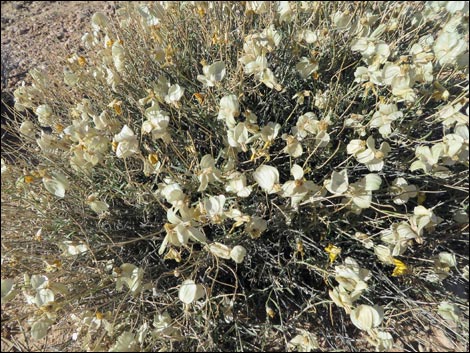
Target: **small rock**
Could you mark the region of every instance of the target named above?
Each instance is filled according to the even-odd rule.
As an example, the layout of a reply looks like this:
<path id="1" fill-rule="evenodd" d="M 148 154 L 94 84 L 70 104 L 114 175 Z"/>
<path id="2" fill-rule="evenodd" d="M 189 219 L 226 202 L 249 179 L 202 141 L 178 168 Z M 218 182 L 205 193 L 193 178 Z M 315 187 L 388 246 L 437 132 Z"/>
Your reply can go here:
<path id="1" fill-rule="evenodd" d="M 16 10 L 20 10 L 25 7 L 24 6 L 21 2 L 20 2 L 14 2 L 13 4 L 13 8 Z"/>
<path id="2" fill-rule="evenodd" d="M 19 35 L 23 35 L 29 32 L 29 29 L 27 28 L 20 28 L 18 32 Z"/>

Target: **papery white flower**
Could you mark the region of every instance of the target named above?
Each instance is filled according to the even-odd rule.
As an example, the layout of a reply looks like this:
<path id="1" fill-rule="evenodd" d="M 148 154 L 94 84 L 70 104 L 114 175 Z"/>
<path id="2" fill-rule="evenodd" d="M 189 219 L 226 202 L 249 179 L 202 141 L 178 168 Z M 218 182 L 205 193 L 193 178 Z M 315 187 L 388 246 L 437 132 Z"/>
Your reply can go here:
<path id="1" fill-rule="evenodd" d="M 206 243 L 206 236 L 198 226 L 198 224 L 195 219 L 196 215 L 196 210 L 185 206 L 178 209 L 168 209 L 167 214 L 167 218 L 170 223 L 166 223 L 164 227 L 167 233 L 162 243 L 158 253 L 161 255 L 165 250 L 168 243 L 177 246 L 187 245 L 189 239 L 202 243 Z M 180 216 L 176 213 L 179 212 Z"/>
<path id="2" fill-rule="evenodd" d="M 10 171 L 10 167 L 6 164 L 3 158 L 1 158 L 1 173 L 2 175 L 5 174 Z"/>
<path id="3" fill-rule="evenodd" d="M 228 176 L 228 181 L 225 188 L 227 192 L 230 192 L 235 193 L 240 197 L 248 197 L 250 194 L 252 190 L 252 186 L 247 186 L 246 183 L 247 183 L 245 174 L 238 172 L 234 172 Z"/>
<path id="4" fill-rule="evenodd" d="M 27 296 L 27 301 L 34 304 L 38 307 L 51 303 L 55 302 L 55 297 L 54 288 L 56 287 L 53 283 L 49 281 L 48 277 L 43 275 L 32 275 L 30 281 L 31 287 L 36 293 L 34 297 L 28 297 L 28 293 L 24 292 L 25 296 Z M 65 285 L 59 285 L 55 290 L 60 289 L 64 294 L 67 289 L 63 287 Z"/>
<path id="5" fill-rule="evenodd" d="M 267 52 L 272 52 L 275 48 L 279 46 L 281 40 L 281 36 L 280 32 L 276 31 L 276 30 L 273 24 L 269 25 L 271 26 L 265 28 L 261 33 L 255 35 L 256 40 L 258 44 L 259 45 L 263 47 Z"/>
<path id="6" fill-rule="evenodd" d="M 381 40 L 378 40 L 371 35 L 370 37 L 363 37 L 355 39 L 351 44 L 351 49 L 354 51 L 359 51 L 362 55 L 363 60 L 369 65 L 377 65 L 385 63 L 390 55 L 391 52 L 388 44 Z"/>
<path id="7" fill-rule="evenodd" d="M 363 291 L 369 286 L 365 283 L 371 276 L 370 271 L 366 269 L 360 267 L 356 260 L 350 257 L 347 257 L 342 265 L 335 266 L 335 271 L 336 275 L 335 278 L 339 285 L 345 289 L 350 292 Z"/>
<path id="8" fill-rule="evenodd" d="M 117 339 L 116 343 L 109 349 L 109 352 L 134 352 L 139 350 L 139 345 L 133 333 L 129 331 L 124 331 Z"/>
<path id="9" fill-rule="evenodd" d="M 282 126 L 278 123 L 268 122 L 267 125 L 263 126 L 263 127 L 260 132 L 260 135 L 262 139 L 266 144 L 266 146 L 270 146 L 277 136 Z"/>
<path id="10" fill-rule="evenodd" d="M 393 257 L 391 251 L 389 247 L 384 245 L 376 245 L 374 248 L 374 252 L 378 259 L 382 262 L 386 264 L 393 264 Z"/>
<path id="11" fill-rule="evenodd" d="M 291 198 L 291 207 L 296 208 L 300 202 L 306 198 L 308 193 L 318 191 L 321 189 L 311 181 L 304 180 L 303 176 L 304 172 L 302 167 L 296 164 L 295 163 L 291 169 L 291 173 L 295 180 L 288 181 L 282 185 L 282 196 Z"/>
<path id="12" fill-rule="evenodd" d="M 387 62 L 384 66 L 382 70 L 382 80 L 383 84 L 387 85 L 391 85 L 394 78 L 397 77 L 402 74 L 402 70 L 400 66 L 396 64 Z"/>
<path id="13" fill-rule="evenodd" d="M 269 9 L 270 2 L 268 1 L 246 1 L 246 11 L 248 12 L 250 11 L 257 14 L 262 14 L 268 11 Z"/>
<path id="14" fill-rule="evenodd" d="M 391 83 L 392 93 L 394 96 L 399 98 L 398 102 L 403 101 L 410 102 L 414 102 L 417 97 L 415 91 L 411 88 L 414 84 L 415 78 L 415 74 L 411 75 L 407 71 L 398 75 L 393 78 Z"/>
<path id="15" fill-rule="evenodd" d="M 286 141 L 287 145 L 283 148 L 282 152 L 283 152 L 289 155 L 294 158 L 300 157 L 303 153 L 303 150 L 302 145 L 299 140 L 295 137 L 291 135 L 283 134 L 282 139 Z"/>
<path id="16" fill-rule="evenodd" d="M 353 140 L 348 144 L 347 149 L 348 154 L 353 154 L 358 162 L 365 164 L 370 171 L 381 171 L 384 165 L 384 160 L 388 154 L 391 150 L 389 145 L 386 141 L 381 144 L 379 149 L 376 149 L 375 144 L 375 139 L 370 135 L 366 142 L 366 147 L 361 140 Z"/>
<path id="17" fill-rule="evenodd" d="M 349 183 L 348 179 L 347 170 L 345 169 L 339 172 L 333 171 L 330 179 L 326 179 L 324 182 L 324 186 L 330 193 L 338 195 L 344 194 L 348 189 L 349 187 Z"/>
<path id="18" fill-rule="evenodd" d="M 353 324 L 357 327 L 362 330 L 367 331 L 373 328 L 378 327 L 383 320 L 384 313 L 382 307 L 378 306 L 360 305 L 351 311 L 350 317 Z"/>
<path id="19" fill-rule="evenodd" d="M 247 252 L 245 248 L 243 246 L 237 245 L 235 246 L 234 246 L 230 252 L 230 258 L 237 263 L 242 263 Z"/>
<path id="20" fill-rule="evenodd" d="M 359 114 L 351 114 L 349 118 L 347 118 L 344 122 L 344 126 L 346 127 L 353 128 L 355 133 L 356 133 L 361 136 L 366 136 L 366 129 L 364 125 L 362 123 L 364 119 L 364 116 Z M 362 142 L 362 140 L 352 140 L 351 143 L 350 149 L 357 149 L 361 150 L 365 145 L 365 142 Z"/>
<path id="21" fill-rule="evenodd" d="M 317 117 L 313 112 L 307 112 L 299 117 L 295 127 L 292 128 L 292 132 L 297 138 L 301 140 L 308 136 L 308 134 L 315 134 L 317 130 L 316 126 L 318 122 Z"/>
<path id="22" fill-rule="evenodd" d="M 234 128 L 236 125 L 235 117 L 238 117 L 240 113 L 240 109 L 238 100 L 236 96 L 232 94 L 232 95 L 225 96 L 221 98 L 219 111 L 217 119 L 220 120 L 224 120 L 229 128 L 230 129 Z"/>
<path id="23" fill-rule="evenodd" d="M 178 297 L 182 302 L 186 304 L 190 304 L 204 297 L 205 295 L 205 288 L 201 284 L 197 284 L 192 280 L 188 279 L 182 283 L 178 292 Z"/>
<path id="24" fill-rule="evenodd" d="M 312 31 L 308 29 L 303 29 L 299 31 L 298 30 L 297 39 L 299 42 L 304 41 L 308 44 L 317 43 L 319 43 L 319 40 L 321 36 L 320 30 Z"/>
<path id="25" fill-rule="evenodd" d="M 125 124 L 120 133 L 116 134 L 113 139 L 113 143 L 117 144 L 116 147 L 116 154 L 118 158 L 126 158 L 136 153 L 138 153 L 139 149 L 138 138 L 130 128 Z"/>
<path id="26" fill-rule="evenodd" d="M 321 110 L 325 110 L 327 108 L 329 99 L 330 99 L 330 92 L 328 89 L 324 91 L 320 90 L 317 90 L 314 97 L 314 106 Z M 328 124 L 330 124 L 331 123 L 328 118 Z"/>
<path id="27" fill-rule="evenodd" d="M 149 154 L 145 160 L 144 159 L 144 164 L 143 171 L 145 176 L 149 176 L 153 174 L 157 175 L 161 172 L 163 164 L 161 162 L 158 158 L 156 154 Z"/>
<path id="28" fill-rule="evenodd" d="M 257 76 L 258 77 L 264 71 L 262 70 L 268 69 L 268 65 L 266 57 L 264 56 L 259 55 L 252 60 L 248 62 L 244 65 L 244 72 L 249 75 L 253 74 Z M 244 57 L 240 58 L 243 59 Z"/>
<path id="29" fill-rule="evenodd" d="M 444 31 L 438 36 L 433 46 L 433 50 L 437 59 L 441 65 L 450 64 L 455 64 L 458 56 L 467 50 L 467 45 L 466 41 L 462 38 L 458 32 L 453 32 L 451 33 Z"/>
<path id="30" fill-rule="evenodd" d="M 264 83 L 267 87 L 280 91 L 282 90 L 282 86 L 281 85 L 277 83 L 277 80 L 272 71 L 268 68 L 266 68 L 258 75 L 257 75 L 260 82 Z"/>
<path id="31" fill-rule="evenodd" d="M 22 122 L 19 129 L 19 132 L 23 135 L 30 138 L 34 138 L 35 136 L 35 128 L 34 124 L 30 121 L 28 120 L 26 120 Z"/>
<path id="32" fill-rule="evenodd" d="M 391 256 L 396 256 L 403 255 L 411 243 L 411 240 L 420 241 L 420 235 L 409 223 L 405 222 L 391 224 L 390 228 L 381 232 L 381 240 L 386 243 L 392 246 L 391 252 Z M 375 253 L 379 258 L 385 262 L 388 261 L 388 256 L 387 252 L 382 248 L 382 254 Z M 384 257 L 380 257 L 381 254 Z"/>
<path id="33" fill-rule="evenodd" d="M 460 112 L 462 105 L 458 104 L 453 105 L 449 104 L 444 106 L 439 109 L 438 117 L 442 122 L 445 127 L 449 127 L 456 123 L 459 125 L 464 124 L 469 125 L 469 119 L 468 114 L 466 115 Z"/>
<path id="34" fill-rule="evenodd" d="M 107 67 L 106 70 L 106 82 L 111 88 L 113 92 L 117 92 L 117 86 L 121 83 L 121 79 L 118 73 Z M 77 77 L 75 81 L 73 81 L 75 85 L 78 81 L 78 79 Z"/>
<path id="35" fill-rule="evenodd" d="M 269 194 L 275 193 L 280 190 L 279 185 L 279 172 L 275 167 L 266 165 L 260 165 L 253 174 L 254 179 L 263 190 Z"/>
<path id="36" fill-rule="evenodd" d="M 76 256 L 84 253 L 88 251 L 89 250 L 86 244 L 80 242 L 67 240 L 62 243 L 61 242 L 58 246 L 63 250 L 63 255 L 66 256 Z"/>
<path id="37" fill-rule="evenodd" d="M 267 229 L 267 221 L 266 221 L 260 217 L 256 216 L 251 216 L 247 221 L 245 226 L 245 230 L 251 237 L 255 239 L 260 237 L 263 232 Z"/>
<path id="38" fill-rule="evenodd" d="M 373 329 L 368 331 L 369 335 L 368 340 L 372 345 L 374 345 L 377 352 L 389 352 L 392 350 L 393 346 L 393 338 L 391 334 L 387 332 L 381 331 L 376 330 L 378 329 Z"/>
<path id="39" fill-rule="evenodd" d="M 198 174 L 198 178 L 200 182 L 200 185 L 198 189 L 199 192 L 206 190 L 209 183 L 216 181 L 220 181 L 221 173 L 215 166 L 215 160 L 211 155 L 207 154 L 201 158 L 200 165 L 200 173 Z"/>
<path id="40" fill-rule="evenodd" d="M 309 332 L 305 330 L 299 330 L 301 333 L 297 335 L 290 340 L 288 344 L 289 350 L 290 351 L 295 348 L 299 352 L 308 352 L 317 351 L 319 347 L 317 340 L 314 334 Z"/>
<path id="41" fill-rule="evenodd" d="M 57 138 L 54 135 L 46 133 L 43 131 L 41 131 L 41 137 L 35 141 L 40 148 L 42 153 L 47 154 L 52 154 L 56 152 L 59 145 Z"/>
<path id="42" fill-rule="evenodd" d="M 374 174 L 368 174 L 357 182 L 350 185 L 347 192 L 346 196 L 350 198 L 352 202 L 351 206 L 354 212 L 358 214 L 360 213 L 362 209 L 369 208 L 372 201 L 372 191 L 376 191 L 380 188 L 382 181 L 378 175 Z"/>
<path id="43" fill-rule="evenodd" d="M 223 221 L 225 217 L 224 211 L 223 210 L 226 199 L 224 195 L 220 195 L 216 196 L 212 196 L 204 200 L 203 204 L 205 212 L 210 219 L 213 223 L 219 223 Z"/>
<path id="44" fill-rule="evenodd" d="M 99 194 L 95 193 L 88 196 L 87 200 L 86 200 L 91 209 L 99 215 L 101 215 L 108 211 L 109 207 L 109 205 L 105 202 L 97 199 L 98 195 Z"/>
<path id="45" fill-rule="evenodd" d="M 53 120 L 52 122 L 51 118 L 53 114 L 52 108 L 47 104 L 43 104 L 38 106 L 35 111 L 38 117 L 38 120 L 41 126 L 45 126 L 48 127 L 53 125 Z"/>
<path id="46" fill-rule="evenodd" d="M 178 183 L 170 182 L 167 184 L 159 184 L 159 192 L 166 200 L 168 202 L 176 209 L 178 209 L 184 206 L 186 197 L 181 187 Z"/>
<path id="47" fill-rule="evenodd" d="M 105 31 L 108 25 L 108 19 L 105 14 L 104 14 L 100 12 L 96 12 L 92 17 L 91 22 L 92 27 L 94 31 L 98 31 L 102 30 Z"/>
<path id="48" fill-rule="evenodd" d="M 446 165 L 452 165 L 458 162 L 468 162 L 469 152 L 468 129 L 467 125 L 459 125 L 455 128 L 457 133 L 448 134 L 443 137 L 444 149 L 443 156 L 443 160 Z"/>
<path id="49" fill-rule="evenodd" d="M 26 86 L 23 80 L 21 87 L 20 86 L 13 91 L 15 104 L 14 105 L 15 109 L 21 112 L 25 111 L 28 108 L 34 108 L 35 104 L 34 102 L 36 98 L 40 93 L 39 89 L 33 86 Z"/>
<path id="50" fill-rule="evenodd" d="M 426 83 L 430 83 L 434 81 L 433 70 L 433 65 L 432 61 L 422 65 L 416 65 L 415 70 L 415 80 L 418 82 Z"/>
<path id="51" fill-rule="evenodd" d="M 413 171 L 421 169 L 426 173 L 432 173 L 438 176 L 442 175 L 443 177 L 448 171 L 448 169 L 438 164 L 439 160 L 444 152 L 445 147 L 443 143 L 436 143 L 431 148 L 427 146 L 420 146 L 416 147 L 415 154 L 418 159 L 412 163 L 409 169 Z"/>
<path id="52" fill-rule="evenodd" d="M 309 77 L 312 73 L 318 71 L 319 67 L 319 62 L 316 60 L 312 58 L 302 57 L 300 61 L 296 65 L 296 69 L 299 73 L 302 78 L 305 79 Z"/>
<path id="53" fill-rule="evenodd" d="M 112 46 L 112 57 L 114 65 L 118 73 L 119 72 L 120 73 L 124 72 L 125 66 L 125 53 L 124 48 L 120 43 L 119 41 L 115 41 Z"/>
<path id="54" fill-rule="evenodd" d="M 404 178 L 397 178 L 392 182 L 392 186 L 390 188 L 391 195 L 393 196 L 393 203 L 400 205 L 404 204 L 408 201 L 410 197 L 416 197 L 418 189 L 415 185 L 409 185 Z"/>
<path id="55" fill-rule="evenodd" d="M 60 198 L 64 198 L 66 190 L 69 189 L 70 185 L 65 175 L 59 172 L 52 172 L 51 175 L 47 175 L 43 177 L 43 183 L 46 189 L 51 193 Z"/>
<path id="56" fill-rule="evenodd" d="M 438 312 L 444 319 L 455 322 L 459 322 L 460 320 L 459 316 L 461 312 L 457 305 L 454 304 L 446 301 L 444 301 L 439 304 L 438 308 Z"/>
<path id="57" fill-rule="evenodd" d="M 176 105 L 174 106 L 178 107 L 178 103 L 184 94 L 185 89 L 177 84 L 176 84 L 169 86 L 167 94 L 165 95 L 164 99 L 166 103 Z"/>
<path id="58" fill-rule="evenodd" d="M 43 317 L 32 323 L 31 328 L 31 337 L 35 340 L 39 340 L 45 337 L 49 328 L 54 322 L 54 321 L 46 317 Z"/>
<path id="59" fill-rule="evenodd" d="M 216 85 L 216 83 L 222 81 L 226 73 L 225 64 L 223 61 L 217 61 L 210 65 L 203 65 L 203 75 L 198 75 L 197 80 L 203 83 L 204 87 L 212 87 Z"/>
<path id="60" fill-rule="evenodd" d="M 142 289 L 142 281 L 144 273 L 144 270 L 132 264 L 128 263 L 123 263 L 119 268 L 114 270 L 113 274 L 116 278 L 116 290 L 121 291 L 124 285 L 128 287 L 130 292 L 134 295 L 136 295 L 140 293 Z"/>
<path id="61" fill-rule="evenodd" d="M 392 133 L 391 126 L 392 122 L 393 122 L 399 118 L 403 117 L 403 113 L 400 111 L 398 111 L 398 107 L 394 104 L 379 104 L 379 110 L 375 112 L 370 123 L 370 128 L 378 128 L 380 133 L 384 137 L 386 137 Z"/>
<path id="62" fill-rule="evenodd" d="M 350 28 L 350 23 L 352 19 L 350 12 L 348 11 L 340 12 L 342 11 L 336 11 L 331 17 L 335 27 L 341 30 L 346 30 Z"/>
<path id="63" fill-rule="evenodd" d="M 413 62 L 418 65 L 422 65 L 431 62 L 435 55 L 431 51 L 431 46 L 434 41 L 431 35 L 430 37 L 431 41 L 427 41 L 429 37 L 421 37 L 420 42 L 413 44 L 410 50 L 410 54 L 412 55 Z"/>
<path id="64" fill-rule="evenodd" d="M 341 286 L 337 286 L 328 292 L 330 297 L 337 306 L 345 309 L 346 313 L 349 314 L 353 305 L 353 302 L 359 298 L 360 294 L 361 293 L 355 293 L 355 297 L 352 296 L 346 289 Z"/>
<path id="65" fill-rule="evenodd" d="M 156 313 L 154 318 L 153 325 L 155 328 L 152 333 L 152 336 L 157 337 L 175 337 L 180 336 L 179 330 L 175 326 L 174 321 L 166 310 L 165 312 L 161 313 Z"/>
<path id="66" fill-rule="evenodd" d="M 416 232 L 421 236 L 423 229 L 433 228 L 433 227 L 438 224 L 443 220 L 433 213 L 432 209 L 428 209 L 423 206 L 419 205 L 414 208 L 414 212 L 412 218 L 411 216 L 410 222 Z"/>
<path id="67" fill-rule="evenodd" d="M 280 23 L 284 22 L 290 22 L 294 19 L 294 14 L 293 10 L 289 1 L 278 1 L 277 6 L 277 11 L 279 15 L 279 19 Z"/>
<path id="68" fill-rule="evenodd" d="M 245 73 L 249 75 L 253 74 L 257 80 L 263 83 L 270 88 L 274 88 L 279 91 L 283 88 L 278 84 L 273 72 L 269 69 L 266 57 L 264 56 L 258 56 L 248 63 L 244 67 Z"/>
<path id="69" fill-rule="evenodd" d="M 82 35 L 81 40 L 81 41 L 87 49 L 90 49 L 99 44 L 99 41 L 97 37 L 92 34 L 88 32 L 86 32 Z"/>
<path id="70" fill-rule="evenodd" d="M 248 135 L 251 125 L 246 122 L 238 123 L 234 128 L 227 130 L 227 136 L 229 147 L 240 148 L 245 152 L 247 151 L 246 145 L 252 140 Z"/>
<path id="71" fill-rule="evenodd" d="M 119 124 L 117 120 L 112 119 L 107 111 L 103 111 L 100 115 L 97 115 L 93 116 L 93 121 L 95 125 L 95 129 L 108 131 L 111 133 L 116 133 L 119 128 L 118 126 Z"/>
<path id="72" fill-rule="evenodd" d="M 215 256 L 225 259 L 230 259 L 230 255 L 231 251 L 230 247 L 227 246 L 223 244 L 216 242 L 209 244 L 209 251 Z"/>
<path id="73" fill-rule="evenodd" d="M 171 138 L 167 130 L 169 125 L 170 119 L 168 113 L 164 111 L 159 109 L 158 105 L 154 105 L 146 109 L 145 114 L 148 120 L 144 121 L 142 125 L 142 133 L 152 133 L 152 140 L 161 139 L 165 142 L 170 142 Z"/>
<path id="74" fill-rule="evenodd" d="M 440 252 L 436 260 L 439 262 L 439 267 L 447 266 L 448 267 L 457 267 L 457 261 L 455 255 L 455 254 L 447 252 Z"/>
<path id="75" fill-rule="evenodd" d="M 1 303 L 2 305 L 6 303 L 14 298 L 18 292 L 18 291 L 14 289 L 15 284 L 13 279 L 1 279 Z"/>
<path id="76" fill-rule="evenodd" d="M 142 17 L 142 19 L 145 25 L 149 27 L 157 26 L 164 17 L 166 14 L 165 8 L 159 3 L 152 3 L 152 6 L 148 6 L 146 5 L 140 6 L 137 8 L 139 13 Z"/>

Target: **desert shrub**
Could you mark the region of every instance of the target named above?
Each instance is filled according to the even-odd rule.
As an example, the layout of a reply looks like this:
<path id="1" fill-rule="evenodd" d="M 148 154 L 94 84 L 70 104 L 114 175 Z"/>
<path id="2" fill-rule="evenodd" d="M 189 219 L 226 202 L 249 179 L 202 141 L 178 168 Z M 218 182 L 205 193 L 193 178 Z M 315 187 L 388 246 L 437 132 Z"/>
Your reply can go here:
<path id="1" fill-rule="evenodd" d="M 468 266 L 468 41 L 468 4 L 463 2 L 340 2 L 208 2 L 122 3 L 112 19 L 97 12 L 82 39 L 83 47 L 64 58 L 51 58 L 50 71 L 31 70 L 32 85 L 15 90 L 15 116 L 10 126 L 15 139 L 5 147 L 2 160 L 2 190 L 35 213 L 28 250 L 11 241 L 9 256 L 21 257 L 24 264 L 13 272 L 15 279 L 2 279 L 2 300 L 22 291 L 31 311 L 27 324 L 34 339 L 46 338 L 50 328 L 66 322 L 76 328 L 72 338 L 87 350 L 307 350 L 412 348 L 412 342 L 401 337 L 426 330 L 441 324 L 454 341 L 467 344 Z M 449 291 L 450 285 L 463 289 L 459 296 Z M 35 257 L 27 257 L 27 250 L 36 251 Z"/>

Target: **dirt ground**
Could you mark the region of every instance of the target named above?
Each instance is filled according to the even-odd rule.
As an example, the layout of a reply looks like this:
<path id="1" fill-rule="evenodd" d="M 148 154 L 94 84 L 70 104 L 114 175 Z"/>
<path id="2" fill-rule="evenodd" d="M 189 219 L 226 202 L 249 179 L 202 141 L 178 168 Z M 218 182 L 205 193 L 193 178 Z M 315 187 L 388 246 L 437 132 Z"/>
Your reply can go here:
<path id="1" fill-rule="evenodd" d="M 31 69 L 38 66 L 48 67 L 47 59 L 51 53 L 63 53 L 70 54 L 78 50 L 80 46 L 80 38 L 89 26 L 91 16 L 95 11 L 100 11 L 110 15 L 115 11 L 117 1 L 1 1 L 1 84 L 2 92 L 11 91 L 26 78 L 26 73 Z"/>

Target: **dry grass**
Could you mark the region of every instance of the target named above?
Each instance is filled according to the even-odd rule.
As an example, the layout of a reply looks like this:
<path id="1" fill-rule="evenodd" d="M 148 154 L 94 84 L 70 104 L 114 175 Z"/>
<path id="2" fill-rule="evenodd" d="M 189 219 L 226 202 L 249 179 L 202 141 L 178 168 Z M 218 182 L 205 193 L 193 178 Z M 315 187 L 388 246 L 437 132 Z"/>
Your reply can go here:
<path id="1" fill-rule="evenodd" d="M 212 182 L 204 193 L 198 192 L 199 161 L 208 153 L 217 159 L 216 167 L 222 169 L 232 154 L 237 154 L 237 169 L 249 176 L 263 163 L 277 167 L 282 181 L 292 179 L 289 172 L 294 160 L 282 151 L 285 145 L 280 135 L 290 133 L 298 117 L 312 110 L 321 118 L 333 117 L 328 130 L 332 140 L 325 148 L 318 148 L 314 137 L 303 140 L 306 153 L 295 162 L 306 167 L 305 177 L 321 186 L 334 170 L 347 169 L 352 183 L 369 172 L 346 153 L 346 144 L 359 136 L 353 129 L 344 128 L 343 121 L 353 114 L 365 114 L 368 120 L 380 99 L 394 99 L 388 87 L 378 87 L 375 95 L 354 82 L 354 70 L 362 64 L 360 54 L 351 51 L 348 34 L 331 30 L 318 48 L 319 76 L 302 80 L 293 68 L 301 56 L 309 55 L 313 46 L 295 41 L 297 31 L 307 26 L 320 29 L 333 27 L 331 18 L 336 10 L 348 10 L 359 19 L 368 10 L 379 13 L 378 23 L 397 18 L 397 32 L 389 31 L 383 37 L 395 49 L 405 53 L 418 36 L 437 32 L 439 24 L 431 23 L 416 27 L 412 36 L 407 30 L 418 3 L 319 3 L 311 17 L 303 12 L 293 24 L 279 22 L 273 6 L 266 15 L 245 14 L 242 3 L 214 4 L 214 9 L 168 7 L 159 26 L 145 27 L 132 8 L 128 27 L 120 27 L 116 18 L 109 24 L 109 34 L 125 48 L 126 67 L 114 89 L 92 69 L 102 67 L 105 45 L 77 53 L 82 59 L 68 60 L 63 56 L 52 60 L 47 80 L 32 78 L 38 88 L 31 107 L 48 103 L 54 112 L 54 125 L 46 132 L 58 139 L 51 154 L 40 150 L 34 140 L 20 135 L 17 129 L 26 118 L 34 122 L 39 137 L 40 128 L 33 111 L 14 112 L 6 127 L 12 139 L 2 140 L 2 156 L 10 165 L 10 170 L 2 180 L 2 278 L 13 278 L 19 289 L 24 285 L 23 274 L 46 274 L 51 281 L 66 285 L 70 292 L 59 296 L 51 310 L 23 304 L 22 295 L 2 306 L 2 350 L 109 350 L 124 331 L 138 332 L 148 325 L 148 332 L 133 348 L 145 351 L 284 351 L 301 328 L 314 334 L 322 351 L 346 350 L 351 351 L 374 350 L 366 335 L 354 326 L 345 310 L 335 305 L 327 293 L 336 285 L 335 267 L 350 255 L 373 274 L 359 303 L 383 306 L 386 315 L 381 329 L 393 335 L 395 351 L 442 350 L 457 351 L 468 348 L 468 284 L 459 273 L 468 262 L 468 225 L 451 221 L 456 209 L 468 207 L 468 163 L 452 165 L 452 176 L 446 179 L 408 170 L 418 144 L 441 140 L 445 131 L 432 117 L 443 103 L 431 99 L 430 87 L 423 84 L 416 88 L 423 98 L 400 106 L 406 115 L 393 125 L 397 133 L 388 139 L 393 149 L 381 174 L 384 182 L 370 207 L 357 216 L 337 197 L 325 196 L 317 203 L 307 203 L 293 210 L 287 197 L 265 194 L 249 179 L 255 190 L 246 198 L 231 196 L 227 202 L 247 214 L 268 220 L 268 228 L 259 239 L 250 237 L 231 220 L 212 222 L 197 217 L 209 242 L 220 242 L 229 246 L 242 245 L 249 251 L 241 265 L 212 255 L 198 242 L 170 247 L 181 255 L 181 262 L 166 259 L 157 253 L 169 227 L 166 212 L 170 204 L 156 192 L 165 177 L 172 177 L 188 195 L 184 202 L 194 206 L 206 196 L 226 194 L 223 183 Z M 92 116 L 104 111 L 122 127 L 125 123 L 138 135 L 139 153 L 127 159 L 117 158 L 111 148 L 113 136 L 121 130 L 96 132 L 107 140 L 106 151 L 89 174 L 76 171 L 68 162 L 78 148 L 86 151 L 86 132 L 76 141 L 63 137 L 63 128 L 78 123 L 81 114 L 75 112 L 86 97 L 93 113 L 82 113 L 93 129 Z M 432 209 L 445 221 L 426 232 L 424 243 L 414 243 L 400 258 L 410 269 L 404 276 L 391 276 L 394 267 L 380 262 L 372 250 L 352 236 L 357 232 L 366 233 L 379 245 L 381 231 L 406 218 L 418 204 Z M 261 140 L 254 143 L 261 157 L 253 159 L 250 151 L 226 152 L 226 125 L 216 120 L 221 96 L 234 93 L 245 110 L 256 112 L 260 128 L 271 121 L 282 124 L 278 138 L 263 151 Z M 259 32 L 273 23 L 283 36 L 279 49 L 267 55 L 273 72 L 284 89 L 277 92 L 243 73 L 243 67 L 238 61 L 246 34 Z M 180 106 L 159 101 L 170 116 L 171 143 L 153 139 L 140 132 L 146 109 L 138 102 L 161 76 L 186 88 Z M 123 263 L 131 263 L 144 270 L 143 289 L 135 295 L 116 289 L 116 274 Z M 399 206 L 391 204 L 387 186 L 399 175 L 420 187 L 420 198 Z M 225 60 L 227 76 L 216 88 L 203 89 L 195 77 L 202 72 L 200 60 Z M 458 265 L 443 282 L 431 283 L 426 276 L 433 272 L 433 257 L 444 251 L 455 254 Z M 468 99 L 467 79 L 457 69 L 435 73 L 449 88 L 452 100 Z M 190 278 L 205 286 L 206 299 L 184 307 L 177 297 L 181 281 Z M 72 181 L 65 198 L 58 198 L 44 190 L 43 177 L 59 169 Z M 30 339 L 28 318 L 48 315 L 56 315 L 49 334 L 39 342 Z M 441 301 L 451 301 L 461 309 L 460 323 L 453 324 L 436 313 Z M 77 257 L 65 257 L 60 248 L 65 240 L 85 243 L 90 251 Z M 111 207 L 103 217 L 91 211 L 87 197 L 94 192 Z M 146 175 L 142 165 L 150 153 L 158 155 L 162 168 L 158 174 Z M 154 331 L 155 314 L 169 313 L 172 331 Z M 80 80 L 74 87 L 64 85 L 62 74 L 64 65 L 77 74 Z M 342 248 L 341 254 L 332 265 L 325 249 L 330 243 Z M 95 330 L 76 320 L 88 310 L 91 314 L 86 324 L 97 318 L 101 326 Z M 316 107 L 314 93 L 329 88 L 325 108 Z M 305 89 L 313 92 L 301 105 L 291 97 Z M 114 332 L 106 332 L 104 319 L 113 324 Z M 121 101 L 120 109 L 109 104 L 114 100 Z M 79 332 L 78 341 L 71 340 L 73 332 Z M 420 110 L 424 119 L 415 119 Z"/>

